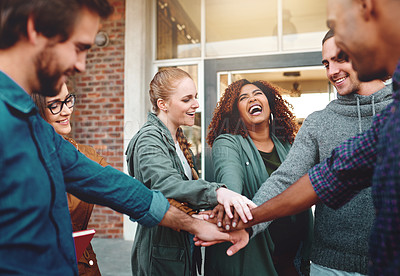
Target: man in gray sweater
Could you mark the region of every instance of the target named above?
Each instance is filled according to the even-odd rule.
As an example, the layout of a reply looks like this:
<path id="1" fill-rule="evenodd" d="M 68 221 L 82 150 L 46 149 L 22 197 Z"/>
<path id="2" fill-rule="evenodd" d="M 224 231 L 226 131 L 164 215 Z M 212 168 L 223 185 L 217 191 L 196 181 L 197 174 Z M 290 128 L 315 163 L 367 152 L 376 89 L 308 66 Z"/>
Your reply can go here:
<path id="1" fill-rule="evenodd" d="M 330 30 L 323 39 L 322 53 L 323 61 L 329 81 L 336 87 L 339 98 L 329 103 L 325 109 L 310 114 L 304 122 L 286 159 L 261 187 L 253 199 L 253 202 L 259 205 L 281 193 L 316 164 L 325 159 L 335 147 L 347 139 L 362 132 L 370 127 L 374 115 L 384 109 L 391 101 L 391 89 L 387 87 L 379 80 L 363 83 L 358 80 L 357 75 L 345 55 L 338 51 L 333 34 Z M 371 196 L 371 187 L 359 193 L 354 199 L 336 211 L 322 204 L 316 205 L 315 214 L 314 237 L 311 255 L 311 275 L 358 275 L 367 274 L 368 260 L 368 240 L 374 217 L 374 209 Z M 267 227 L 270 222 L 253 226 L 254 235 Z"/>

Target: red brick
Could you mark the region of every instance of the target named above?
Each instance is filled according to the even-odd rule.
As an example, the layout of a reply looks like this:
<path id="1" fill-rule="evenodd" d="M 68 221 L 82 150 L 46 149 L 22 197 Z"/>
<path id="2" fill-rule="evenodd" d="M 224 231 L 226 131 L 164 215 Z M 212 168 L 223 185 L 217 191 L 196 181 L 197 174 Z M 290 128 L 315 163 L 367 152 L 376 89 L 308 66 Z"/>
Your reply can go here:
<path id="1" fill-rule="evenodd" d="M 123 137 L 124 77 L 124 67 L 125 43 L 124 39 L 125 27 L 125 0 L 110 0 L 115 9 L 114 13 L 109 19 L 101 21 L 101 31 L 105 31 L 110 36 L 110 44 L 106 47 L 100 48 L 94 45 L 87 54 L 87 61 L 86 72 L 74 76 L 70 83 L 72 91 L 77 94 L 78 100 L 72 121 L 74 130 L 70 135 L 80 143 L 91 145 L 103 156 L 110 165 L 119 170 L 123 171 L 124 145 Z M 89 226 L 96 229 L 96 237 L 103 238 L 123 238 L 123 219 L 122 215 L 108 208 L 96 205 L 93 212 Z"/>

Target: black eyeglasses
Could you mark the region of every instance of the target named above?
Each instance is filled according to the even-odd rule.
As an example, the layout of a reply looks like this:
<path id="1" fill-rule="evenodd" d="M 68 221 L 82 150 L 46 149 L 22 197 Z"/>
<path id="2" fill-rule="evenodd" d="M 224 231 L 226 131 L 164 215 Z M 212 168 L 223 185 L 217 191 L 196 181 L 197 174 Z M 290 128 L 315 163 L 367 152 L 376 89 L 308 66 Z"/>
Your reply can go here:
<path id="1" fill-rule="evenodd" d="M 59 114 L 62 111 L 64 103 L 68 108 L 72 108 L 74 106 L 75 102 L 76 96 L 72 94 L 71 94 L 63 101 L 56 101 L 52 103 L 47 106 L 53 115 Z"/>

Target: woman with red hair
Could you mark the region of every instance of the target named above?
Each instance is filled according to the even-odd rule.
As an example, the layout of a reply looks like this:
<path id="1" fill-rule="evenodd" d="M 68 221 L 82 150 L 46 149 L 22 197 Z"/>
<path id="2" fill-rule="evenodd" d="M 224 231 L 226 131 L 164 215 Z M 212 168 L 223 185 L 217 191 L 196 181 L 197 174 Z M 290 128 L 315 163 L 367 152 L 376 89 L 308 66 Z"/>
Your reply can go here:
<path id="1" fill-rule="evenodd" d="M 219 102 L 210 125 L 207 141 L 212 148 L 212 153 L 216 182 L 226 183 L 228 188 L 250 198 L 254 196 L 260 186 L 284 160 L 299 128 L 287 102 L 279 95 L 282 89 L 264 81 L 251 82 L 241 79 L 229 85 Z M 236 254 L 228 258 L 225 253 L 228 247 L 228 243 L 218 244 L 206 249 L 206 256 L 205 271 L 206 275 L 301 275 L 306 274 L 309 263 L 307 254 L 308 242 L 312 225 L 312 217 L 311 212 L 307 211 L 297 215 L 275 220 L 266 231 L 257 235 L 251 239 L 248 245 Z"/>

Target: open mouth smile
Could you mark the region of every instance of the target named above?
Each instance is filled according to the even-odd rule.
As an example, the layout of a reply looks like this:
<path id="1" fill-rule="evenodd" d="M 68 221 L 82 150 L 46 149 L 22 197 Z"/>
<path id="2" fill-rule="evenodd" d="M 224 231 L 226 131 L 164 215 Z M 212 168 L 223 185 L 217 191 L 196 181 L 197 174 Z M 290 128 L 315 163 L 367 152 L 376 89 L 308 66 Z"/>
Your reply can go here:
<path id="1" fill-rule="evenodd" d="M 56 122 L 63 125 L 67 125 L 69 123 L 69 119 L 68 118 L 63 120 L 58 121 Z"/>
<path id="2" fill-rule="evenodd" d="M 334 80 L 335 85 L 339 85 L 343 83 L 347 78 L 347 76 L 340 78 L 336 80 Z"/>
<path id="3" fill-rule="evenodd" d="M 261 105 L 257 104 L 252 104 L 254 105 L 251 105 L 248 111 L 250 115 L 254 115 L 255 116 L 261 114 L 262 110 L 262 109 Z"/>

